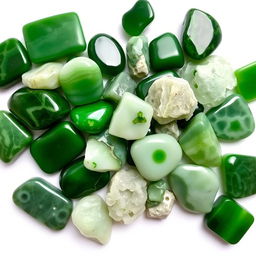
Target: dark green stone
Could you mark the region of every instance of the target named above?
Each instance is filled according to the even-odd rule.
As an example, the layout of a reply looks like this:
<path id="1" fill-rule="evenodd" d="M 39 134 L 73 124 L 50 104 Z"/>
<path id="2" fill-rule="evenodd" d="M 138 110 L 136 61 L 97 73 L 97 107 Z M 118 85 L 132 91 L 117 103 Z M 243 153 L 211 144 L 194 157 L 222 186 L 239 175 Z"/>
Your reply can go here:
<path id="1" fill-rule="evenodd" d="M 110 36 L 111 35 L 103 34 L 96 34 L 90 41 L 88 45 L 88 56 L 97 63 L 101 70 L 103 74 L 109 75 L 113 76 L 118 74 L 125 69 L 126 60 L 124 52 L 121 46 L 117 41 L 117 40 Z"/>
<path id="2" fill-rule="evenodd" d="M 191 58 L 196 60 L 200 60 L 210 55 L 217 47 L 220 43 L 222 38 L 222 34 L 221 29 L 217 21 L 209 14 L 197 9 L 190 9 L 187 13 L 185 19 L 183 23 L 183 28 L 182 43 L 183 49 L 187 55 Z"/>
<path id="3" fill-rule="evenodd" d="M 16 91 L 11 97 L 8 104 L 10 111 L 14 114 L 27 126 L 31 129 L 36 130 L 46 129 L 51 125 L 57 122 L 66 117 L 70 110 L 70 107 L 68 103 L 59 93 L 55 91 L 45 90 L 38 90 L 30 89 L 25 87 Z"/>
<path id="4" fill-rule="evenodd" d="M 27 181 L 20 186 L 14 191 L 13 196 L 13 200 L 15 204 L 37 220 L 50 228 L 54 230 L 58 230 L 63 229 L 66 225 L 68 221 L 72 211 L 72 202 L 61 193 L 61 191 L 46 181 L 40 178 L 34 178 Z"/>
<path id="5" fill-rule="evenodd" d="M 60 186 L 62 190 L 64 195 L 70 198 L 80 198 L 89 195 L 98 190 L 106 186 L 110 179 L 110 172 L 97 172 L 88 170 L 84 165 L 84 157 L 81 157 L 73 162 L 67 167 L 63 169 L 60 178 Z"/>

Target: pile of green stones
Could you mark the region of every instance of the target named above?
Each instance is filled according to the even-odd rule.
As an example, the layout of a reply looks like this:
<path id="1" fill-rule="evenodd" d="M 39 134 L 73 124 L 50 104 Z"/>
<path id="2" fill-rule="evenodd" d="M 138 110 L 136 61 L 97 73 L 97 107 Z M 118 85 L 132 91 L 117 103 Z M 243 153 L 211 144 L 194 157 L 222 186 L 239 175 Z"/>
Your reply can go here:
<path id="1" fill-rule="evenodd" d="M 229 63 L 222 57 L 211 55 L 221 41 L 221 29 L 217 21 L 209 14 L 197 9 L 190 9 L 185 17 L 181 39 L 182 47 L 174 33 L 165 33 L 150 41 L 141 33 L 154 20 L 154 12 L 148 0 L 139 0 L 122 17 L 122 27 L 130 37 L 126 47 L 126 55 L 119 43 L 108 34 L 96 34 L 88 44 L 88 57 L 85 57 L 86 44 L 79 18 L 76 13 L 66 13 L 42 19 L 25 25 L 23 31 L 26 49 L 18 39 L 8 39 L 0 44 L 0 87 L 15 83 L 21 76 L 24 86 L 13 93 L 8 103 L 9 111 L 0 111 L 0 157 L 3 162 L 10 162 L 28 146 L 35 161 L 43 172 L 50 174 L 60 172 L 60 190 L 41 178 L 37 177 L 29 180 L 16 189 L 13 195 L 14 204 L 53 230 L 63 229 L 71 216 L 73 223 L 83 235 L 104 244 L 109 241 L 113 221 L 130 224 L 146 211 L 148 217 L 161 219 L 169 215 L 175 200 L 187 211 L 203 214 L 206 225 L 228 243 L 236 244 L 253 224 L 254 217 L 233 199 L 256 194 L 256 157 L 236 154 L 221 155 L 219 140 L 231 142 L 246 138 L 254 132 L 255 124 L 248 102 L 256 99 L 256 63 L 252 63 L 233 72 Z M 219 167 L 223 194 L 215 201 L 220 182 L 213 167 Z M 109 184 L 105 200 L 94 192 Z M 31 130 L 46 130 L 34 141 Z M 80 199 L 73 208 L 71 199 Z M 104 87 L 103 78 L 109 78 Z"/>

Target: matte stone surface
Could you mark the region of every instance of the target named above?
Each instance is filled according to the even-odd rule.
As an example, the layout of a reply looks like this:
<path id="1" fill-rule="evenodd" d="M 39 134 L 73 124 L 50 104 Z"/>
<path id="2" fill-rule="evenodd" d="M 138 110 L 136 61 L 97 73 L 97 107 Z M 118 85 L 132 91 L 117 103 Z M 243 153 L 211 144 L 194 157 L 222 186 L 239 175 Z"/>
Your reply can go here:
<path id="1" fill-rule="evenodd" d="M 46 181 L 40 178 L 34 178 L 27 181 L 17 188 L 13 194 L 13 200 L 15 204 L 37 220 L 50 228 L 54 230 L 58 230 L 63 229 L 66 225 L 68 221 L 72 211 L 72 202 L 61 193 L 61 191 Z"/>

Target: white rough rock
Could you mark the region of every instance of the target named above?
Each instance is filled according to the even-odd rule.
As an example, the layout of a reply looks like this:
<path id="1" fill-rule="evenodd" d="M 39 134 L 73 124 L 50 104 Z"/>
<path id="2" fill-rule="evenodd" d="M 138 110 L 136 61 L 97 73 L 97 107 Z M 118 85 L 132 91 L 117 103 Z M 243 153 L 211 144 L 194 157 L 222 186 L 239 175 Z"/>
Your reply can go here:
<path id="1" fill-rule="evenodd" d="M 145 56 L 143 55 L 141 55 L 138 61 L 137 61 L 135 66 L 129 65 L 129 67 L 131 71 L 132 75 L 138 78 L 142 78 L 147 76 L 149 72 L 147 63 L 146 62 Z"/>
<path id="2" fill-rule="evenodd" d="M 174 137 L 176 139 L 178 139 L 180 135 L 180 131 L 178 127 L 177 122 L 171 122 L 171 123 L 163 125 L 156 125 L 155 130 L 156 133 L 159 134 L 167 134 Z"/>

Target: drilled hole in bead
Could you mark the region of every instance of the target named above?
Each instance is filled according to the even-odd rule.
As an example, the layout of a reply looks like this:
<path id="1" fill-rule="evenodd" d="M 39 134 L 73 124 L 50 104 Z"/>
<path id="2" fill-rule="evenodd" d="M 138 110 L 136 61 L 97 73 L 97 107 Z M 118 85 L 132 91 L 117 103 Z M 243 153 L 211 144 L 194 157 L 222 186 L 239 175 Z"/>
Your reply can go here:
<path id="1" fill-rule="evenodd" d="M 58 218 L 61 219 L 65 219 L 67 217 L 67 213 L 64 211 L 60 211 L 58 214 Z"/>
<path id="2" fill-rule="evenodd" d="M 24 191 L 20 193 L 19 198 L 22 203 L 25 203 L 29 201 L 30 199 L 30 194 L 28 192 Z"/>

